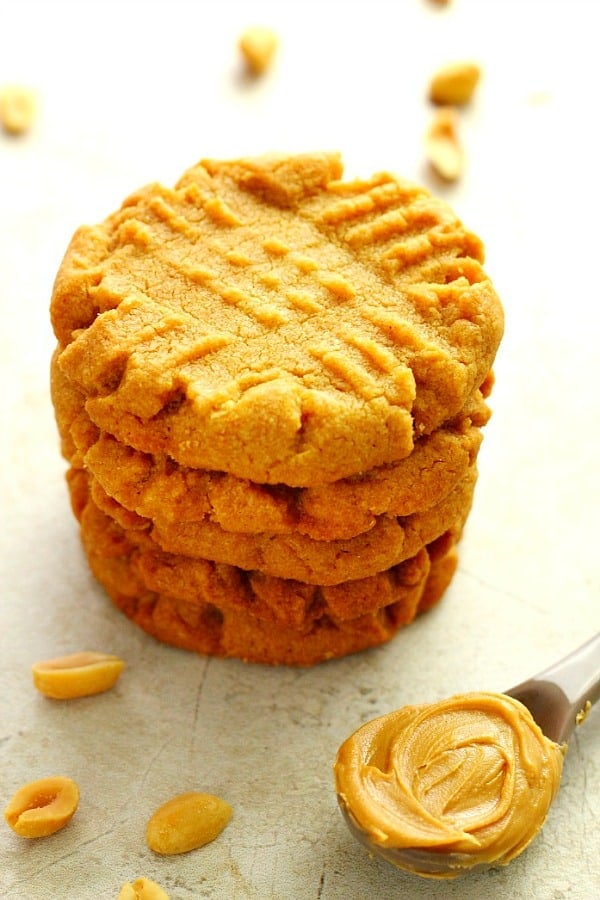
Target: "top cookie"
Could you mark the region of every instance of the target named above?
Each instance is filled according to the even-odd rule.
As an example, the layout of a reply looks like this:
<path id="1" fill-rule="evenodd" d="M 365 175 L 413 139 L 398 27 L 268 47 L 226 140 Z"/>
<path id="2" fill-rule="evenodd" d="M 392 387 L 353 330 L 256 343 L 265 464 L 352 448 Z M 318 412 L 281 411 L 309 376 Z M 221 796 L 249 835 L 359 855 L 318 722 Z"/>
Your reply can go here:
<path id="1" fill-rule="evenodd" d="M 220 470 L 261 483 L 309 486 L 331 482 L 408 456 L 415 436 L 429 433 L 460 410 L 490 370 L 503 330 L 501 303 L 482 268 L 483 247 L 446 205 L 423 189 L 383 172 L 367 180 L 341 181 L 342 165 L 337 153 L 286 157 L 273 156 L 225 162 L 204 161 L 188 171 L 172 191 L 155 183 L 138 191 L 100 225 L 77 230 L 55 280 L 51 309 L 61 371 L 86 397 L 86 410 L 95 425 L 142 452 L 168 454 L 184 466 Z"/>

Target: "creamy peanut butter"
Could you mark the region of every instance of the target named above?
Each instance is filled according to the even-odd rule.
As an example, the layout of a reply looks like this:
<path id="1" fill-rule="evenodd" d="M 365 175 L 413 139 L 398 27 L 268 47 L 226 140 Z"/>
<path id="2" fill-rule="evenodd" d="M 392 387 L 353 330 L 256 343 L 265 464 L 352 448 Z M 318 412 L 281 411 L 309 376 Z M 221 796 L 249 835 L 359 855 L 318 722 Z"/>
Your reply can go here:
<path id="1" fill-rule="evenodd" d="M 480 864 L 495 865 L 506 864 L 524 850 L 541 828 L 560 783 L 565 749 L 546 737 L 523 704 L 503 694 L 473 692 L 454 696 L 432 705 L 408 706 L 363 725 L 340 746 L 334 768 L 338 798 L 348 822 L 362 841 L 398 866 L 428 877 L 453 877 Z M 403 852 L 421 850 L 441 856 L 439 870 L 433 873 L 425 863 L 420 871 L 419 854 Z M 444 872 L 444 858 L 452 868 Z"/>

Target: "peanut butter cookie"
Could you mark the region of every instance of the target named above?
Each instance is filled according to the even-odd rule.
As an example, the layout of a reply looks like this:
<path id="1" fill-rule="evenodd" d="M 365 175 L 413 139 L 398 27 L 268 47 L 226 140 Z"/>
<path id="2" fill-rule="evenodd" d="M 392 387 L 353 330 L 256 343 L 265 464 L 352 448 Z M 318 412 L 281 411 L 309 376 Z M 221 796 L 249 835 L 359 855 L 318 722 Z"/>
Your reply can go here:
<path id="1" fill-rule="evenodd" d="M 502 306 L 482 267 L 483 247 L 446 205 L 423 189 L 384 172 L 365 180 L 343 181 L 340 156 L 328 153 L 219 162 L 206 160 L 187 171 L 173 190 L 154 184 L 138 191 L 100 225 L 78 229 L 56 277 L 50 308 L 58 344 L 57 364 L 72 389 L 82 392 L 86 413 L 97 428 L 140 452 L 169 457 L 184 467 L 222 471 L 256 483 L 310 487 L 346 478 L 408 457 L 416 441 L 458 414 L 489 373 L 503 330 Z"/>
<path id="2" fill-rule="evenodd" d="M 225 473 L 183 467 L 165 455 L 154 456 L 137 451 L 105 432 L 99 432 L 84 413 L 73 418 L 65 443 L 70 447 L 69 460 L 88 469 L 106 492 L 126 508 L 148 518 L 167 522 L 210 522 L 229 532 L 256 534 L 263 532 L 278 534 L 299 533 L 318 540 L 335 540 L 352 538 L 373 528 L 379 515 L 406 516 L 432 507 L 447 495 L 476 460 L 482 437 L 481 425 L 487 421 L 489 410 L 480 396 L 456 417 L 432 433 L 417 440 L 413 452 L 403 460 L 373 469 L 361 475 L 310 488 L 291 488 L 285 485 L 262 485 Z"/>
<path id="3" fill-rule="evenodd" d="M 237 657 L 251 662 L 307 666 L 384 643 L 419 613 L 422 604 L 428 608 L 441 598 L 455 565 L 454 536 L 449 532 L 428 548 L 422 548 L 415 558 L 371 579 L 329 589 L 276 579 L 203 560 L 189 560 L 149 549 L 142 534 L 125 530 L 97 507 L 86 493 L 85 476 L 73 469 L 74 496 L 81 516 L 82 536 L 91 569 L 116 605 L 130 618 L 156 639 L 204 654 Z"/>
<path id="4" fill-rule="evenodd" d="M 431 434 L 417 440 L 413 452 L 404 459 L 346 479 L 310 488 L 291 488 L 286 485 L 261 485 L 224 473 L 182 467 L 168 456 L 147 454 L 135 450 L 95 426 L 85 412 L 83 395 L 64 376 L 54 360 L 52 366 L 52 386 L 63 453 L 73 466 L 87 468 L 108 494 L 128 509 L 148 518 L 182 522 L 211 521 L 227 531 L 254 534 L 262 532 L 281 534 L 295 532 L 320 540 L 349 539 L 372 528 L 378 515 L 405 516 L 430 508 L 446 496 L 475 461 L 482 439 L 481 428 L 489 421 L 490 411 L 480 390 L 475 392 L 458 415 Z M 491 375 L 482 386 L 486 396 L 491 388 Z"/>
<path id="5" fill-rule="evenodd" d="M 126 529 L 145 533 L 156 548 L 175 555 L 208 560 L 249 570 L 257 570 L 267 575 L 319 585 L 333 585 L 377 574 L 415 555 L 422 546 L 434 540 L 458 522 L 465 522 L 471 507 L 477 475 L 476 467 L 472 466 L 448 495 L 434 507 L 404 518 L 380 516 L 370 530 L 348 540 L 319 541 L 296 533 L 279 535 L 266 533 L 254 535 L 231 533 L 210 522 L 166 523 L 159 519 L 150 520 L 129 511 L 104 492 L 96 480 L 88 473 L 91 497 L 100 508 Z"/>

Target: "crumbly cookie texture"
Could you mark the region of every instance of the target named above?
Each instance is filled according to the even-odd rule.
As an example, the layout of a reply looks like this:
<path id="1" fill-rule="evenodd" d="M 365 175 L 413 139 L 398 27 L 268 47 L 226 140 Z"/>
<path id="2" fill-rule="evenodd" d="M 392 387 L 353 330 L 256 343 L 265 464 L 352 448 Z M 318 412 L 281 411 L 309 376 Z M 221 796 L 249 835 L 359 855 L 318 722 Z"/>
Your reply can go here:
<path id="1" fill-rule="evenodd" d="M 336 541 L 318 541 L 295 533 L 280 535 L 264 534 L 252 535 L 227 532 L 212 523 L 165 523 L 140 517 L 124 508 L 104 492 L 92 476 L 87 475 L 91 497 L 100 508 L 125 528 L 145 533 L 154 546 L 169 553 L 241 567 L 246 570 L 256 570 L 279 578 L 299 580 L 310 584 L 333 585 L 374 575 L 415 555 L 422 546 L 436 539 L 458 521 L 466 521 L 472 502 L 478 470 L 473 466 L 445 498 L 431 509 L 403 518 L 379 517 L 372 529 L 352 539 Z"/>
<path id="2" fill-rule="evenodd" d="M 482 428 L 489 419 L 490 411 L 480 391 L 476 391 L 458 415 L 431 434 L 416 440 L 413 452 L 402 460 L 379 467 L 357 476 L 310 488 L 291 488 L 285 485 L 262 485 L 222 472 L 194 469 L 180 465 L 164 454 L 155 456 L 137 451 L 96 428 L 85 411 L 83 395 L 64 386 L 57 392 L 56 415 L 66 457 L 75 468 L 86 468 L 106 492 L 123 506 L 141 516 L 166 522 L 211 522 L 230 532 L 255 534 L 265 532 L 276 534 L 297 533 L 319 540 L 337 540 L 351 538 L 372 528 L 380 515 L 405 516 L 432 507 L 447 495 L 476 460 L 482 438 Z M 58 367 L 53 363 L 54 380 L 64 380 Z"/>
<path id="3" fill-rule="evenodd" d="M 373 528 L 378 516 L 407 516 L 435 505 L 453 488 L 476 458 L 482 437 L 480 429 L 470 426 L 462 432 L 443 430 L 426 437 L 404 461 L 372 470 L 364 475 L 315 488 L 290 489 L 285 486 L 260 485 L 222 473 L 181 468 L 164 457 L 156 459 L 131 449 L 104 433 L 85 456 L 86 465 L 106 492 L 129 510 L 165 524 L 195 522 L 215 525 L 230 533 L 255 534 L 266 532 L 273 534 L 301 534 L 317 540 L 336 540 L 352 538 Z"/>
<path id="4" fill-rule="evenodd" d="M 83 395 L 86 412 L 94 425 L 142 453 L 165 454 L 185 467 L 220 470 L 254 482 L 302 487 L 320 485 L 402 459 L 411 453 L 415 441 L 458 413 L 489 372 L 501 337 L 504 320 L 499 300 L 482 267 L 483 247 L 447 206 L 423 189 L 384 172 L 365 180 L 343 181 L 340 156 L 325 153 L 289 157 L 273 156 L 224 162 L 204 161 L 188 171 L 173 190 L 154 184 L 138 191 L 101 225 L 78 229 L 56 277 L 51 306 L 52 320 L 58 342 L 57 363 L 67 384 Z"/>
<path id="5" fill-rule="evenodd" d="M 448 585 L 457 565 L 452 531 L 418 553 L 417 558 L 370 579 L 328 588 L 281 580 L 229 566 L 172 556 L 150 548 L 139 533 L 126 530 L 100 510 L 86 494 L 81 472 L 76 473 L 73 487 L 74 503 L 81 518 L 83 542 L 92 571 L 119 609 L 156 639 L 203 654 L 240 658 L 246 661 L 274 665 L 307 666 L 376 646 L 391 639 L 400 628 L 411 622 L 418 613 L 438 602 Z"/>

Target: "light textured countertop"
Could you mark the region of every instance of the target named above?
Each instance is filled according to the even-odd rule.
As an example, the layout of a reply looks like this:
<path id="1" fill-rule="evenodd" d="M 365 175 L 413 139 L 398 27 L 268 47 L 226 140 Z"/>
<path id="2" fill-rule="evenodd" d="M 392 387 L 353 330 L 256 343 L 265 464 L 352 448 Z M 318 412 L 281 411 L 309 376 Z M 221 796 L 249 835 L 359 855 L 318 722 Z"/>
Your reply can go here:
<path id="1" fill-rule="evenodd" d="M 11 900 L 111 900 L 123 882 L 143 874 L 161 883 L 173 898 L 335 900 L 372 897 L 591 899 L 600 896 L 600 714 L 595 708 L 572 740 L 559 794 L 540 837 L 509 867 L 444 885 L 412 878 L 370 858 L 348 833 L 336 808 L 331 770 L 337 747 L 360 723 L 399 706 L 475 689 L 502 690 L 540 670 L 600 629 L 599 505 L 599 278 L 598 4 L 592 0 L 455 0 L 443 8 L 426 0 L 351 2 L 51 2 L 21 0 L 0 5 L 0 86 L 13 82 L 35 88 L 40 107 L 33 131 L 19 140 L 0 134 L 0 497 L 3 527 L 0 531 L 0 798 L 3 806 L 22 783 L 47 774 L 66 773 L 79 782 L 82 800 L 74 822 L 52 838 L 29 843 L 0 826 L 0 895 Z M 387 169 L 425 183 L 446 197 L 487 246 L 487 266 L 505 305 L 508 326 L 497 361 L 492 420 L 486 429 L 475 503 L 462 543 L 460 568 L 442 604 L 380 649 L 309 670 L 272 669 L 198 657 L 154 643 L 116 611 L 87 571 L 67 497 L 48 389 L 48 362 L 54 344 L 47 311 L 53 278 L 71 234 L 80 223 L 101 221 L 132 190 L 153 179 L 170 184 L 195 160 L 280 150 L 341 149 L 349 176 Z M 422 137 L 432 112 L 425 95 L 428 76 L 443 62 L 466 58 L 480 62 L 485 72 L 474 102 L 460 117 L 467 159 L 464 177 L 454 188 L 434 183 L 423 164 Z M 221 794 L 234 808 L 234 818 L 218 840 L 194 854 L 168 859 L 155 858 L 144 843 L 145 822 L 155 807 L 174 794 L 193 788 Z M 30 666 L 39 659 L 91 647 L 122 655 L 128 665 L 115 691 L 64 705 L 42 698 L 31 686 Z M 274 26 L 282 41 L 273 71 L 255 84 L 242 77 L 235 44 L 242 28 L 256 22 Z"/>

